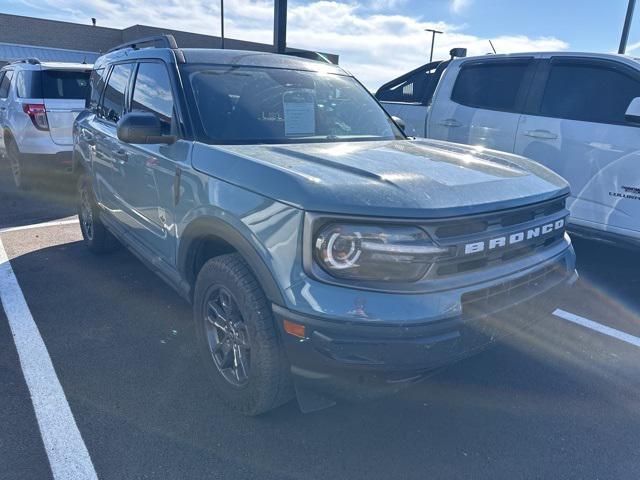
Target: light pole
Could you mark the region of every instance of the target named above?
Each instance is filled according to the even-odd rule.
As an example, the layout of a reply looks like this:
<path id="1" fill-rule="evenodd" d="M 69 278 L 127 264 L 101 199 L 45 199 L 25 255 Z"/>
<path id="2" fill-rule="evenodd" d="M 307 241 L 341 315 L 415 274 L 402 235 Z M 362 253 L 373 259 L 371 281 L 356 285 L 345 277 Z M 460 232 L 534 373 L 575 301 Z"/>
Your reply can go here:
<path id="1" fill-rule="evenodd" d="M 435 39 L 435 35 L 437 34 L 441 34 L 444 32 L 431 29 L 426 29 L 424 30 L 432 33 L 432 38 L 430 54 L 430 63 L 432 62 L 433 56 L 434 47 Z"/>
<path id="2" fill-rule="evenodd" d="M 627 43 L 632 19 L 635 6 L 636 0 L 629 0 L 627 11 L 624 24 L 620 42 L 618 53 L 620 54 L 624 54 L 626 50 Z"/>
<path id="3" fill-rule="evenodd" d="M 287 19 L 287 0 L 274 0 L 274 48 L 277 53 L 284 54 L 286 51 Z"/>
<path id="4" fill-rule="evenodd" d="M 224 0 L 220 0 L 220 12 L 221 32 L 221 41 L 220 48 L 223 49 L 225 48 L 224 24 Z"/>

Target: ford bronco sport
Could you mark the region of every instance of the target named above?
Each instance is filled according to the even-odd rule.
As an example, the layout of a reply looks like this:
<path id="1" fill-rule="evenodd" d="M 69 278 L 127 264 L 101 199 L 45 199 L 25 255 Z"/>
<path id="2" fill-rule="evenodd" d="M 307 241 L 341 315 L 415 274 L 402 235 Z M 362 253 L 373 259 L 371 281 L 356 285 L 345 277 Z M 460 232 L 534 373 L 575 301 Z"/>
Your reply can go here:
<path id="1" fill-rule="evenodd" d="M 192 304 L 199 346 L 218 393 L 226 402 L 247 415 L 270 410 L 296 395 L 303 412 L 329 406 L 337 400 L 395 390 L 436 368 L 482 349 L 502 333 L 521 327 L 521 310 L 535 301 L 534 317 L 543 315 L 548 294 L 576 280 L 574 252 L 565 230 L 567 183 L 546 168 L 518 156 L 442 142 L 409 139 L 359 82 L 336 65 L 269 53 L 206 49 L 178 49 L 172 37 L 163 35 L 120 46 L 97 60 L 92 76 L 89 109 L 79 116 L 74 127 L 74 168 L 78 175 L 80 225 L 85 243 L 94 252 L 106 252 L 123 243 Z"/>

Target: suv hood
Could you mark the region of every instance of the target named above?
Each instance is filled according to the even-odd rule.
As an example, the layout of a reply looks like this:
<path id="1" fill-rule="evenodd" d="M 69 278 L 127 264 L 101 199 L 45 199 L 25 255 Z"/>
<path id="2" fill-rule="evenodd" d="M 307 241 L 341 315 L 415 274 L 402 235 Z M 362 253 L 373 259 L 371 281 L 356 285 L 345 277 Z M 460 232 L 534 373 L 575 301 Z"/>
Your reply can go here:
<path id="1" fill-rule="evenodd" d="M 263 195 L 309 211 L 341 214 L 414 218 L 436 218 L 465 215 L 521 206 L 568 194 L 569 188 L 566 181 L 545 167 L 522 157 L 482 148 L 429 140 L 395 140 L 389 141 L 272 145 L 236 145 L 214 146 L 196 143 L 193 152 L 193 166 L 199 171 Z"/>

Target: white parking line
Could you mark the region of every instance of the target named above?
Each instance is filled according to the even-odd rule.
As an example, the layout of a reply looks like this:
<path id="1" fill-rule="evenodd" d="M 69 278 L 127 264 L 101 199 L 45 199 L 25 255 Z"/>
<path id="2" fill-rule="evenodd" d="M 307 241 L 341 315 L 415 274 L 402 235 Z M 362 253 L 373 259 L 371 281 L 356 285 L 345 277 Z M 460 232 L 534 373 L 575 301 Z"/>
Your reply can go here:
<path id="1" fill-rule="evenodd" d="M 40 431 L 53 475 L 55 480 L 98 479 L 90 456 L 81 436 L 46 347 L 32 316 L 16 278 L 1 240 L 0 241 L 0 296 L 15 343 L 24 377 L 30 393 Z"/>
<path id="2" fill-rule="evenodd" d="M 640 347 L 640 338 L 610 327 L 601 324 L 585 318 L 557 308 L 553 313 L 556 316 L 564 319 L 568 321 L 588 328 L 598 332 L 604 334 L 635 346 Z"/>
<path id="3" fill-rule="evenodd" d="M 18 231 L 39 228 L 54 226 L 58 226 L 75 224 L 79 221 L 77 217 L 76 218 L 64 220 L 46 222 L 40 223 L 0 229 L 0 234 L 5 233 Z"/>

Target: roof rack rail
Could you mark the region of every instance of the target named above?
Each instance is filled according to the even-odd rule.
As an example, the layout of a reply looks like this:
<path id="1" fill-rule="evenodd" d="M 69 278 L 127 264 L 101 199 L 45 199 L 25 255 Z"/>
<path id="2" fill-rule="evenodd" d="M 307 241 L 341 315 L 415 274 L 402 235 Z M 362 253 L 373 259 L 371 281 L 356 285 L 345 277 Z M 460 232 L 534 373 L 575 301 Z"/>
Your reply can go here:
<path id="1" fill-rule="evenodd" d="M 36 65 L 41 63 L 40 60 L 34 57 L 30 58 L 15 60 L 8 63 L 12 64 L 25 63 Z"/>
<path id="2" fill-rule="evenodd" d="M 162 34 L 142 38 L 118 45 L 108 50 L 107 53 L 108 53 L 127 48 L 137 49 L 142 48 L 146 44 L 150 44 L 149 46 L 157 48 L 162 48 L 177 49 L 178 47 L 174 37 L 170 34 Z"/>

